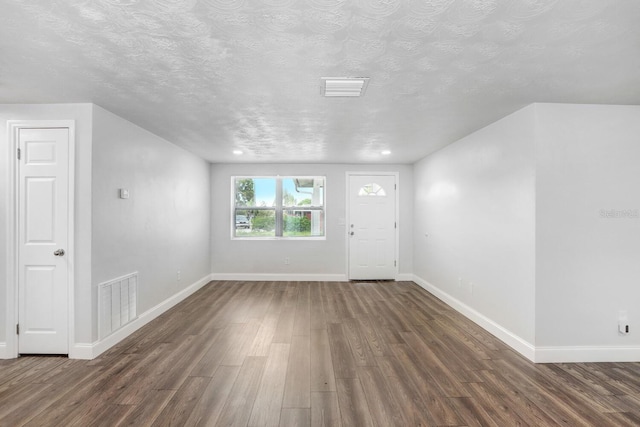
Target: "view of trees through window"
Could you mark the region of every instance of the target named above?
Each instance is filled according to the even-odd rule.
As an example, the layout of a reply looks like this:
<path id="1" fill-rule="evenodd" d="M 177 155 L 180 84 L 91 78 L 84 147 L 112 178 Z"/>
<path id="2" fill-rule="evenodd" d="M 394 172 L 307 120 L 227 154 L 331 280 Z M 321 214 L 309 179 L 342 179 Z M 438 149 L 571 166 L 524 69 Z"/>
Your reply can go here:
<path id="1" fill-rule="evenodd" d="M 233 228 L 235 237 L 269 238 L 288 237 L 321 237 L 325 236 L 324 225 L 325 221 L 324 214 L 324 177 L 234 177 L 235 204 L 234 208 L 235 222 Z"/>

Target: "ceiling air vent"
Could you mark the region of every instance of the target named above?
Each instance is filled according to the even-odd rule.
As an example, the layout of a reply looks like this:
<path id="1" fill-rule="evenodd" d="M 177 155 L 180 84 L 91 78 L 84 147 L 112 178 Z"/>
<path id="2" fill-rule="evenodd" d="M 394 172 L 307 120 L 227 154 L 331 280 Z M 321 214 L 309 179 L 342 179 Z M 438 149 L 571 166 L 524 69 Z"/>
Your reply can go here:
<path id="1" fill-rule="evenodd" d="M 369 78 L 363 77 L 321 77 L 321 95 L 328 97 L 356 97 L 363 96 L 367 88 L 369 82 Z"/>

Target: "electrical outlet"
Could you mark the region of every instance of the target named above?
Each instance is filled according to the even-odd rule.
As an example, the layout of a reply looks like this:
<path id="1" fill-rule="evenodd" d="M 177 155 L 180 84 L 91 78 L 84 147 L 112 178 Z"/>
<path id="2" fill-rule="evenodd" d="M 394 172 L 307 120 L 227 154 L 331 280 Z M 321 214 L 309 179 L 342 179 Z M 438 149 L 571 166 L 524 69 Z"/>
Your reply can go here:
<path id="1" fill-rule="evenodd" d="M 289 257 L 285 257 L 284 261 L 285 265 L 290 265 L 290 259 Z"/>
<path id="2" fill-rule="evenodd" d="M 462 287 L 462 285 L 463 281 L 461 277 L 458 277 L 458 287 Z"/>
<path id="3" fill-rule="evenodd" d="M 470 294 L 473 294 L 474 286 L 473 282 L 469 282 L 469 290 Z"/>
<path id="4" fill-rule="evenodd" d="M 630 330 L 628 318 L 627 313 L 624 309 L 619 311 L 618 326 L 618 330 L 619 334 L 624 335 L 625 335 L 629 334 Z"/>
<path id="5" fill-rule="evenodd" d="M 181 271 L 179 268 L 177 271 L 177 280 L 180 281 L 181 279 Z"/>

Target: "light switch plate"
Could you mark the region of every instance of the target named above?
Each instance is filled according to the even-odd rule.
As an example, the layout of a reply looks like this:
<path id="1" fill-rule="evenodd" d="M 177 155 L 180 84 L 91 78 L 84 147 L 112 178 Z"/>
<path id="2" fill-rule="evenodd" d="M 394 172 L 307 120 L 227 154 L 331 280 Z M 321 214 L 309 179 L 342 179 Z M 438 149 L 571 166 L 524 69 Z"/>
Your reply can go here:
<path id="1" fill-rule="evenodd" d="M 123 199 L 128 199 L 129 197 L 129 190 L 122 188 L 119 190 L 120 198 Z"/>

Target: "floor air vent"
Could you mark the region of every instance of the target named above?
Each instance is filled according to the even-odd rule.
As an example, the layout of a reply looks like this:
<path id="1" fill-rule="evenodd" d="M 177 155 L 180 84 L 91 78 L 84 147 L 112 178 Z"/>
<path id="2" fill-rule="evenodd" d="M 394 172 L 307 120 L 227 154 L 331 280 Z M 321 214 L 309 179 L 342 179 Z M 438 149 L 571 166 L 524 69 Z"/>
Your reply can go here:
<path id="1" fill-rule="evenodd" d="M 99 299 L 99 332 L 101 340 L 119 329 L 137 317 L 137 291 L 138 273 L 136 272 L 98 285 Z"/>

